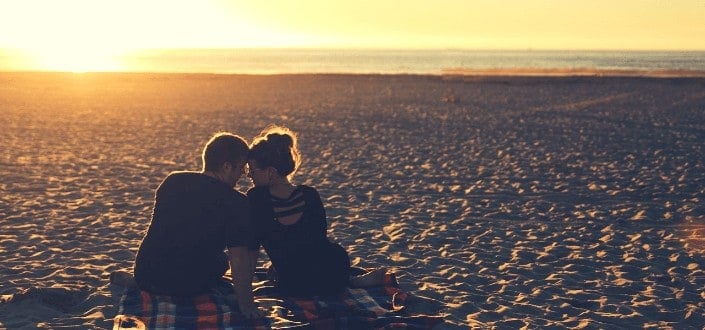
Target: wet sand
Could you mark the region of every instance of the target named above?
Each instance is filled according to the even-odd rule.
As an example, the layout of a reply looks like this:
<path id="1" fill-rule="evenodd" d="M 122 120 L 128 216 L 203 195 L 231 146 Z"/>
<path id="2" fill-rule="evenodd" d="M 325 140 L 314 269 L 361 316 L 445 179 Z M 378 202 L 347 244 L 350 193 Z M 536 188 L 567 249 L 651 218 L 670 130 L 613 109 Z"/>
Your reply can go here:
<path id="1" fill-rule="evenodd" d="M 331 236 L 347 248 L 358 267 L 393 267 L 404 289 L 416 298 L 409 311 L 444 315 L 443 329 L 477 327 L 526 328 L 701 327 L 705 322 L 705 148 L 705 78 L 314 75 L 264 76 L 208 75 L 0 73 L 0 261 L 0 328 L 111 328 L 120 289 L 107 283 L 109 272 L 130 269 L 138 244 L 149 222 L 154 189 L 170 170 L 199 170 L 201 146 L 212 133 L 225 129 L 250 139 L 268 124 L 286 125 L 300 133 L 303 164 L 295 180 L 318 188 L 327 207 Z M 243 178 L 238 188 L 245 191 L 251 183 Z"/>

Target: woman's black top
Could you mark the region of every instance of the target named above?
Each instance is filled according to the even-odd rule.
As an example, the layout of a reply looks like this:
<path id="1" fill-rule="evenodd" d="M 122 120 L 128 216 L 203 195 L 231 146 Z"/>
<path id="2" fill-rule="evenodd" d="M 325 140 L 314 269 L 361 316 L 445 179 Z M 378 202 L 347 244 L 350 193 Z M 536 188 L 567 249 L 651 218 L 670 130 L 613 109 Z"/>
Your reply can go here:
<path id="1" fill-rule="evenodd" d="M 255 241 L 251 248 L 256 250 L 262 245 L 277 272 L 277 285 L 284 294 L 304 296 L 336 294 L 343 290 L 349 282 L 350 270 L 350 260 L 346 251 L 338 244 L 331 242 L 327 237 L 327 226 L 325 210 L 318 193 L 313 187 L 298 185 L 289 197 L 283 199 L 273 196 L 266 187 L 256 187 L 247 192 L 252 214 Z M 282 222 L 282 218 L 299 219 L 292 223 L 286 224 Z"/>

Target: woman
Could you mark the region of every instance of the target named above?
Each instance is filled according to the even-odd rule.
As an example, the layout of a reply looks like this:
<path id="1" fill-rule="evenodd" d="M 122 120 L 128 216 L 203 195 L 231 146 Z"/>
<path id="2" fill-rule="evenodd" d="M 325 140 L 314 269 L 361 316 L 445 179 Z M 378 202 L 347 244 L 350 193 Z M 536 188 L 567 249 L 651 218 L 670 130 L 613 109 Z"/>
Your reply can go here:
<path id="1" fill-rule="evenodd" d="M 249 175 L 255 186 L 248 193 L 254 225 L 256 244 L 252 249 L 264 248 L 276 272 L 276 281 L 278 289 L 285 295 L 305 296 L 318 295 L 333 295 L 339 293 L 350 284 L 359 286 L 381 284 L 385 271 L 379 270 L 351 279 L 350 259 L 347 252 L 338 244 L 330 241 L 327 236 L 327 226 L 325 210 L 317 190 L 309 186 L 292 184 L 291 179 L 300 164 L 296 135 L 287 128 L 274 126 L 264 130 L 252 143 L 248 165 Z"/>

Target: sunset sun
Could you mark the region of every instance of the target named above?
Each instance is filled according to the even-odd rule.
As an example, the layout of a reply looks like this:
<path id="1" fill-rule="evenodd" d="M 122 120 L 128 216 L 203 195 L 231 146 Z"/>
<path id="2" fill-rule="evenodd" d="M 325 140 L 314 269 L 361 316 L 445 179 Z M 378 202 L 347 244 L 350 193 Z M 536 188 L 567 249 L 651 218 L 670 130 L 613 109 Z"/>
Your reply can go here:
<path id="1" fill-rule="evenodd" d="M 77 72 L 116 71 L 120 71 L 124 68 L 121 62 L 121 56 L 125 54 L 125 51 L 97 49 L 88 46 L 86 47 L 71 46 L 71 47 L 56 47 L 30 49 L 26 50 L 29 60 L 34 66 L 40 70 L 56 71 Z"/>

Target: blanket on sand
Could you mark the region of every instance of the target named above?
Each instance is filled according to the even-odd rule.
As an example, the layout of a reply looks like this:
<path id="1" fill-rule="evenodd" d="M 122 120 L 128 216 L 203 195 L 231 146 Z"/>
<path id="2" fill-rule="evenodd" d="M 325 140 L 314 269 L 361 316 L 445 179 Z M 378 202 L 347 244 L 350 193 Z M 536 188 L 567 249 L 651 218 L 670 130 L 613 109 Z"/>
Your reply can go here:
<path id="1" fill-rule="evenodd" d="M 442 321 L 441 316 L 411 315 L 404 309 L 409 295 L 400 289 L 394 275 L 388 272 L 383 285 L 361 288 L 349 288 L 338 296 L 292 297 L 280 296 L 269 280 L 265 280 L 255 283 L 255 295 L 257 304 L 268 311 L 268 315 L 263 319 L 247 320 L 240 315 L 230 284 L 226 281 L 207 294 L 187 298 L 153 295 L 134 287 L 126 289 L 121 299 L 117 315 L 114 319 L 114 329 L 296 329 L 431 329 Z M 258 278 L 265 278 L 266 271 L 260 269 L 257 274 Z"/>

